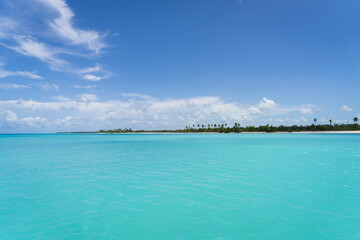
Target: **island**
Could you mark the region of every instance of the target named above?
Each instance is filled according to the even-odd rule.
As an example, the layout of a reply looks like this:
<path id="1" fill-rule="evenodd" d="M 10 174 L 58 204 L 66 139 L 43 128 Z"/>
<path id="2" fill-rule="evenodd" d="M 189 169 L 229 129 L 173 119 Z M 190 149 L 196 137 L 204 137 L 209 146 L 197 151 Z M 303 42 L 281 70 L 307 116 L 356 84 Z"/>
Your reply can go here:
<path id="1" fill-rule="evenodd" d="M 353 123 L 343 124 L 333 124 L 333 120 L 329 120 L 329 124 L 317 124 L 317 120 L 316 117 L 311 125 L 295 125 L 287 126 L 281 125 L 277 126 L 269 125 L 269 124 L 257 126 L 243 126 L 239 123 L 234 123 L 231 127 L 227 123 L 213 124 L 194 124 L 190 126 L 186 126 L 184 129 L 168 130 L 134 130 L 131 128 L 119 128 L 115 129 L 107 130 L 102 129 L 97 131 L 77 132 L 58 132 L 61 133 L 101 133 L 105 134 L 120 133 L 289 133 L 312 132 L 316 133 L 320 132 L 324 133 L 331 132 L 339 133 L 344 132 L 360 132 L 360 126 L 358 123 L 358 117 L 353 117 Z"/>

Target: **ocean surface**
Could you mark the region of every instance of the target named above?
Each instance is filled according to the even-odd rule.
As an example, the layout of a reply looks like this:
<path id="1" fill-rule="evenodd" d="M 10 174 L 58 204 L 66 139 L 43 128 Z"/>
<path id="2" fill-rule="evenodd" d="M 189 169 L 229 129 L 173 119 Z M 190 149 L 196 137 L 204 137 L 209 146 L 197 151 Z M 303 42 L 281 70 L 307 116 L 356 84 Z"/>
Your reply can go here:
<path id="1" fill-rule="evenodd" d="M 333 240 L 360 239 L 360 134 L 138 134 L 120 134 L 116 135 L 94 134 L 26 134 L 22 135 L 0 135 L 0 239 L 5 240 L 110 239 L 143 240 L 149 239 L 160 240 L 225 240 L 229 239 L 264 240 Z"/>

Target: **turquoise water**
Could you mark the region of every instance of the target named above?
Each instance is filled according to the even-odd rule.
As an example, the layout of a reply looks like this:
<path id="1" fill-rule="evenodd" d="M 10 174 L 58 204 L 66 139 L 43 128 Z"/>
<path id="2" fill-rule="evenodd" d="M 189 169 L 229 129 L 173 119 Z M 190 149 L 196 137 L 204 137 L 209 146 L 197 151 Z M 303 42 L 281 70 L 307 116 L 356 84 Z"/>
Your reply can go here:
<path id="1" fill-rule="evenodd" d="M 316 239 L 360 239 L 360 135 L 354 134 L 176 134 L 162 135 L 158 134 L 138 135 L 35 134 L 31 135 L 0 135 L 0 239 L 12 240 L 16 239 L 124 239 L 189 240 L 212 239 L 216 240 L 237 239 L 311 240 Z"/>

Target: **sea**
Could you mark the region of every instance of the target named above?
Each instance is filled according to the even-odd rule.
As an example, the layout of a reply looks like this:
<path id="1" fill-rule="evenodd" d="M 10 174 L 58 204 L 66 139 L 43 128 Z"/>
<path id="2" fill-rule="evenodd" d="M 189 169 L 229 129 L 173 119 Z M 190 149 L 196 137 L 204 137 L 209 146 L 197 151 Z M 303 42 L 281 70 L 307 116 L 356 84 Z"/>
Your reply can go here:
<path id="1" fill-rule="evenodd" d="M 336 240 L 360 239 L 360 134 L 243 134 L 0 134 L 0 240 L 91 240 L 106 239 L 143 240 L 234 240 L 239 239 L 254 240 Z"/>

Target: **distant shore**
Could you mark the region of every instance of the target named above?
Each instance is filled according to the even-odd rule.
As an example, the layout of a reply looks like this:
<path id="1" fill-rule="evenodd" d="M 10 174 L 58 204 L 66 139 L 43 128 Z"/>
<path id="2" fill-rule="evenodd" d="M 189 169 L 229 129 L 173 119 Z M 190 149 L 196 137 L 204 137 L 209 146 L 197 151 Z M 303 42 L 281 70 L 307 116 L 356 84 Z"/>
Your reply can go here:
<path id="1" fill-rule="evenodd" d="M 141 132 L 130 132 L 114 133 L 110 133 L 90 132 L 56 132 L 59 134 L 224 134 L 226 133 L 215 132 L 171 132 L 151 131 L 145 131 Z M 280 134 L 278 133 L 285 134 L 360 134 L 360 131 L 305 131 L 299 132 L 293 131 L 295 132 L 242 132 L 234 133 L 236 132 L 227 133 L 225 134 Z"/>
<path id="2" fill-rule="evenodd" d="M 336 134 L 336 133 L 340 134 L 347 133 L 360 134 L 360 131 L 312 131 L 314 132 L 310 131 L 306 131 L 308 132 L 292 132 L 295 133 L 327 133 Z"/>
<path id="3" fill-rule="evenodd" d="M 309 125 L 297 125 L 287 126 L 281 125 L 277 126 L 269 125 L 269 124 L 257 126 L 243 126 L 239 123 L 234 123 L 233 127 L 226 123 L 220 124 L 194 124 L 191 126 L 187 126 L 183 129 L 169 130 L 170 129 L 154 130 L 134 130 L 131 128 L 120 128 L 107 130 L 101 129 L 95 133 L 103 133 L 107 134 L 116 133 L 335 133 L 360 133 L 360 125 L 358 125 L 358 119 L 356 116 L 353 120 L 354 124 L 333 124 L 332 120 L 329 120 L 329 124 L 317 124 L 317 119 L 315 118 L 313 124 Z"/>

